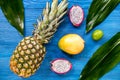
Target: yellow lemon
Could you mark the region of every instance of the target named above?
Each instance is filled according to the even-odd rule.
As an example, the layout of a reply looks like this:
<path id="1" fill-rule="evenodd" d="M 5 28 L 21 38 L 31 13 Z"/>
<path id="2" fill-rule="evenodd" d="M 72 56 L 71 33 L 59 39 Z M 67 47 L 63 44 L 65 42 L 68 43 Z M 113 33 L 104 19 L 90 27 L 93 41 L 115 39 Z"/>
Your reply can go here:
<path id="1" fill-rule="evenodd" d="M 64 36 L 59 40 L 58 45 L 60 49 L 69 54 L 72 55 L 78 54 L 83 51 L 84 47 L 84 40 L 77 34 L 68 34 Z"/>

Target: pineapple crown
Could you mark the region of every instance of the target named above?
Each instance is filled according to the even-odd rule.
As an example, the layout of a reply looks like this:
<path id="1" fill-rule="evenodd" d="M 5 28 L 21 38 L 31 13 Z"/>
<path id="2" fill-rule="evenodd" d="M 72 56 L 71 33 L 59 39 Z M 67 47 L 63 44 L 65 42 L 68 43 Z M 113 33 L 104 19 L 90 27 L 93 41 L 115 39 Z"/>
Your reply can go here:
<path id="1" fill-rule="evenodd" d="M 41 15 L 39 18 L 38 20 L 37 18 L 37 24 L 33 25 L 35 26 L 35 28 L 33 32 L 33 36 L 38 40 L 39 40 L 40 43 L 48 43 L 51 38 L 55 32 L 56 32 L 57 28 L 62 21 L 63 23 L 63 21 L 62 17 L 67 13 L 68 1 L 67 0 L 63 0 L 59 3 L 61 4 L 58 4 L 58 0 L 53 0 L 53 1 L 50 7 L 50 3 L 48 2 L 46 3 L 46 7 L 43 11 L 42 17 Z"/>

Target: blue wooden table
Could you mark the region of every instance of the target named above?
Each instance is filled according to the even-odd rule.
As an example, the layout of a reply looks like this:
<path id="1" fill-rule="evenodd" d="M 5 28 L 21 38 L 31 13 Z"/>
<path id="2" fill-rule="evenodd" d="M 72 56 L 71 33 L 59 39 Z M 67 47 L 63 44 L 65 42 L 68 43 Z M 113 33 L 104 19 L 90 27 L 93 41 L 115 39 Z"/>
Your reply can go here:
<path id="1" fill-rule="evenodd" d="M 79 5 L 83 8 L 85 15 L 84 21 L 83 21 L 82 25 L 78 28 L 73 27 L 68 18 L 68 16 L 65 17 L 65 21 L 59 26 L 58 30 L 55 34 L 53 38 L 51 39 L 50 43 L 46 45 L 47 51 L 47 53 L 43 62 L 38 71 L 32 76 L 26 79 L 19 77 L 12 72 L 9 67 L 9 61 L 13 51 L 17 45 L 23 38 L 23 37 L 19 35 L 19 34 L 8 22 L 4 16 L 1 10 L 0 11 L 0 80 L 78 80 L 81 72 L 87 62 L 95 51 L 104 43 L 108 40 L 115 34 L 120 31 L 120 6 L 119 4 L 116 8 L 108 17 L 103 23 L 98 26 L 88 34 L 85 34 L 86 18 L 90 4 L 91 4 L 92 0 L 69 0 L 69 8 L 73 5 Z M 68 55 L 59 49 L 57 44 L 60 38 L 64 35 L 70 33 L 74 33 L 78 34 L 83 37 L 83 38 L 85 41 L 85 47 L 84 51 L 81 54 L 73 56 Z M 33 25 L 45 6 L 46 1 L 50 1 L 51 2 L 53 0 L 22 0 L 24 1 L 25 13 L 25 36 L 30 36 L 32 35 Z M 64 58 L 69 60 L 73 65 L 73 66 L 72 70 L 68 73 L 63 75 L 59 75 L 55 73 L 50 70 L 50 61 L 57 58 Z M 120 80 L 120 64 L 118 64 L 115 68 L 101 78 L 100 80 Z M 91 33 L 96 29 L 100 29 L 103 30 L 104 34 L 103 38 L 99 41 L 93 41 L 91 37 Z"/>

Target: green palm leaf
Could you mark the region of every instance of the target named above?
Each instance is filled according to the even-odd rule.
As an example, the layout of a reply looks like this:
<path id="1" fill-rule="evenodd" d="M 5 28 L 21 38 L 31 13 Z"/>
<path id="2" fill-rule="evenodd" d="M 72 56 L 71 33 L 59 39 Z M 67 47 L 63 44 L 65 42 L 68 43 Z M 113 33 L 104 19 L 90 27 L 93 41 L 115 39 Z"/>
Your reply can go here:
<path id="1" fill-rule="evenodd" d="M 88 62 L 85 67 L 81 73 L 80 78 L 79 80 L 99 80 L 99 78 L 100 78 L 105 74 L 115 67 L 119 62 L 120 64 L 120 32 L 119 32 L 108 41 L 104 44 L 96 51 Z"/>
<path id="2" fill-rule="evenodd" d="M 92 4 L 91 5 L 87 16 L 86 27 L 86 32 L 88 32 L 101 23 L 105 20 L 108 16 L 116 7 L 120 2 L 120 0 L 93 0 Z"/>
<path id="3" fill-rule="evenodd" d="M 22 35 L 24 35 L 24 9 L 22 0 L 0 0 L 0 5 L 3 12 L 5 16 L 12 26 L 16 28 L 20 33 Z"/>

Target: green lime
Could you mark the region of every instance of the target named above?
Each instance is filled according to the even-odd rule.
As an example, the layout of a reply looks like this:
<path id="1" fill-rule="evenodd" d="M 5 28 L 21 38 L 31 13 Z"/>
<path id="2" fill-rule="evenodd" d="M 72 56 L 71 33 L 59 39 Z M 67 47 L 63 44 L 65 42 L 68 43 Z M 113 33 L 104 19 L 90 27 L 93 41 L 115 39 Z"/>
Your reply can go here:
<path id="1" fill-rule="evenodd" d="M 101 30 L 95 30 L 92 34 L 93 41 L 94 40 L 100 40 L 103 36 L 103 31 Z"/>

